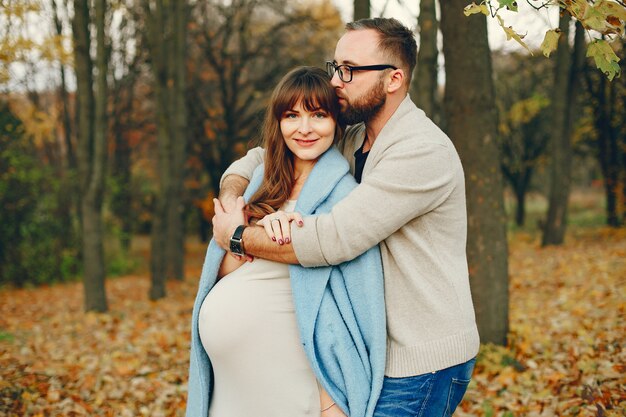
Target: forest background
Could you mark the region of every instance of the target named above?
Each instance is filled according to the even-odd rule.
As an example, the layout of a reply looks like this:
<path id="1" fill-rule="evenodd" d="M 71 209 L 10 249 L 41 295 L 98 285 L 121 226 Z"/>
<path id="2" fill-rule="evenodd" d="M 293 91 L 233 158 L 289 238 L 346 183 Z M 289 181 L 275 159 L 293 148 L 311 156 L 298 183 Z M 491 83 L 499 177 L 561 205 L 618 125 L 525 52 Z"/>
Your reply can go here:
<path id="1" fill-rule="evenodd" d="M 351 1 L 353 15 L 328 0 L 180 0 L 0 0 L 0 415 L 182 415 L 184 411 L 191 308 L 206 245 L 220 175 L 231 162 L 257 143 L 262 110 L 276 81 L 294 65 L 321 65 L 331 58 L 346 19 L 382 15 L 413 22 L 420 48 L 410 96 L 452 139 L 461 156 L 466 174 L 468 207 L 468 256 L 471 282 L 482 346 L 473 383 L 456 415 L 503 416 L 614 416 L 626 414 L 625 350 L 626 266 L 626 95 L 624 22 L 626 11 L 623 1 L 494 0 L 481 2 L 420 0 L 417 5 L 391 0 L 375 7 L 367 1 Z M 487 24 L 510 39 L 508 46 L 490 50 Z"/>

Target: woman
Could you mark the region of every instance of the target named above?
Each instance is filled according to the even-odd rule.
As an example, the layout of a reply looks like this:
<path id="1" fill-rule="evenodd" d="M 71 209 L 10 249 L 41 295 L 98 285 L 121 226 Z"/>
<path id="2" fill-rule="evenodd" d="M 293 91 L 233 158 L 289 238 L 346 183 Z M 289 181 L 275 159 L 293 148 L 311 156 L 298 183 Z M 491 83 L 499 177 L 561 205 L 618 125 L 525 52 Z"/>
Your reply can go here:
<path id="1" fill-rule="evenodd" d="M 240 417 L 371 416 L 381 389 L 385 363 L 385 326 L 382 269 L 378 247 L 374 248 L 354 260 L 335 267 L 306 268 L 258 259 L 248 263 L 235 260 L 211 241 L 206 257 L 192 318 L 192 339 L 187 417 Z M 300 67 L 289 72 L 276 86 L 267 110 L 262 134 L 266 151 L 265 163 L 257 169 L 244 196 L 248 202 L 245 209 L 251 225 L 258 227 L 271 222 L 273 213 L 279 210 L 310 214 L 326 212 L 357 185 L 349 173 L 347 163 L 333 145 L 341 133 L 336 124 L 339 107 L 334 91 L 325 72 L 314 67 Z"/>

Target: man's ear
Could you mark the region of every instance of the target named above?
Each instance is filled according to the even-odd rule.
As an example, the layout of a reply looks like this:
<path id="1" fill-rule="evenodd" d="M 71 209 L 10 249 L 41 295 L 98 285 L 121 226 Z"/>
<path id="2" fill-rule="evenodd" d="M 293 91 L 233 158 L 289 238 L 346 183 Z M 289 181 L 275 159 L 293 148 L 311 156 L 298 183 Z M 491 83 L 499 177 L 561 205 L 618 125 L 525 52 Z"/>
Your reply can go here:
<path id="1" fill-rule="evenodd" d="M 390 72 L 389 77 L 390 75 L 389 83 L 387 87 L 387 93 L 393 93 L 402 87 L 404 83 L 405 79 L 405 74 L 403 69 L 399 68 Z"/>

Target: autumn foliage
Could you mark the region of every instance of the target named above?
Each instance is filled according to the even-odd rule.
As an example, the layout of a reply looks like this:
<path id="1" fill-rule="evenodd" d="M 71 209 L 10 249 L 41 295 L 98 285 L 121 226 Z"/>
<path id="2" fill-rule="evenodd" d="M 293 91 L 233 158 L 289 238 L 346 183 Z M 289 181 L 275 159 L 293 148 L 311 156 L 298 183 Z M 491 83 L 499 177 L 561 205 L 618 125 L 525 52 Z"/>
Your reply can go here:
<path id="1" fill-rule="evenodd" d="M 183 282 L 169 282 L 167 299 L 151 302 L 147 298 L 148 274 L 121 277 L 107 282 L 111 311 L 107 314 L 83 314 L 82 309 L 82 286 L 77 283 L 30 289 L 0 290 L 0 416 L 183 416 L 185 406 L 190 316 L 205 245 L 193 243 L 188 246 L 187 279 Z M 511 297 L 511 333 L 508 347 L 483 346 L 469 391 L 455 416 L 623 416 L 626 411 L 626 351 L 624 347 L 626 332 L 626 229 L 579 229 L 571 234 L 565 246 L 541 249 L 537 238 L 522 232 L 510 235 Z"/>

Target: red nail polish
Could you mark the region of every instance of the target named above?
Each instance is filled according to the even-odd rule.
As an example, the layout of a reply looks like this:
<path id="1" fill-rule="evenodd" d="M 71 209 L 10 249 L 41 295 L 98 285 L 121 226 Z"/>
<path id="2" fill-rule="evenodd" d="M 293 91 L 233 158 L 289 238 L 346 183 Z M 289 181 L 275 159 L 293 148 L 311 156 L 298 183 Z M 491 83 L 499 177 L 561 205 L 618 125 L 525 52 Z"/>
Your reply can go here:
<path id="1" fill-rule="evenodd" d="M 276 241 L 276 238 L 274 237 L 272 237 L 272 241 Z"/>
<path id="2" fill-rule="evenodd" d="M 289 244 L 288 243 L 290 242 L 290 239 L 289 238 L 285 238 L 285 243 Z"/>
<path id="3" fill-rule="evenodd" d="M 283 240 L 281 239 L 279 239 L 278 242 L 281 246 L 283 244 Z"/>

